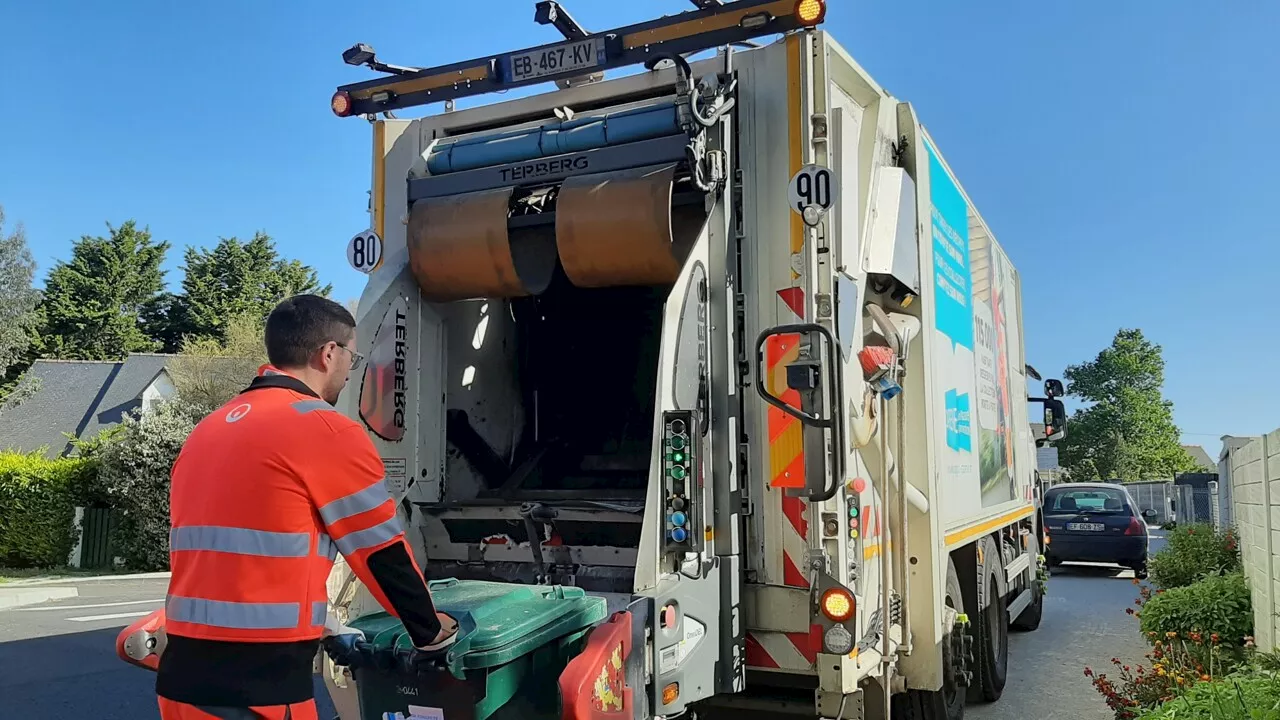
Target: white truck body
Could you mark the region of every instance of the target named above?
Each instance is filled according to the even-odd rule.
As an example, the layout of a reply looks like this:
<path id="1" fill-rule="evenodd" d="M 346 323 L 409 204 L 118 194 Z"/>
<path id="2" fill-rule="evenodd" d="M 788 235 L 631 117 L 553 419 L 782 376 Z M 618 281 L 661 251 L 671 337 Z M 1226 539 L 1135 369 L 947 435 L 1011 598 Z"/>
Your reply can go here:
<path id="1" fill-rule="evenodd" d="M 663 138 L 647 138 L 608 155 L 594 147 L 548 152 L 549 137 L 564 137 L 567 120 L 681 106 L 681 74 L 674 66 L 418 119 L 373 119 L 372 229 L 384 248 L 359 303 L 358 334 L 369 367 L 351 380 L 340 404 L 369 427 L 427 576 L 578 584 L 637 617 L 637 719 L 720 706 L 770 707 L 776 694 L 798 690 L 812 698 L 811 717 L 886 717 L 889 694 L 919 717 L 955 717 L 956 677 L 972 671 L 971 696 L 1004 681 L 963 658 L 968 634 L 976 648 L 1025 612 L 1039 612 L 1034 464 L 1018 275 L 909 106 L 882 90 L 827 33 L 810 28 L 753 49 L 720 52 L 690 66 L 708 106 L 718 91 L 736 103 L 699 136 L 712 190 L 699 191 L 687 161 L 648 156 Z M 791 206 L 794 177 L 810 164 L 830 169 L 839 190 L 813 227 Z M 863 348 L 892 345 L 877 317 L 901 331 L 896 398 L 869 379 L 858 359 Z M 537 134 L 540 155 L 444 169 L 470 143 L 518 142 Z M 803 408 L 828 426 L 806 423 L 757 395 L 756 384 L 794 408 L 802 406 L 786 367 L 808 359 L 820 379 Z M 668 479 L 673 419 L 690 418 L 694 454 L 688 486 Z M 335 605 L 346 618 L 377 609 L 339 566 L 330 582 Z M 637 278 L 662 229 L 669 231 L 676 271 L 659 283 Z M 538 444 L 597 431 L 602 439 L 550 471 Z M 349 674 L 327 662 L 324 673 L 344 720 L 356 720 Z M 853 594 L 855 610 L 846 622 L 824 615 L 822 598 L 831 587 Z M 612 238 L 621 263 L 573 241 Z M 688 538 L 672 544 L 675 510 L 688 511 Z M 557 202 L 524 199 L 527 192 L 551 187 Z M 663 607 L 679 607 L 677 627 L 663 625 Z M 666 704 L 662 688 L 679 681 L 679 697 Z M 528 516 L 531 502 L 550 508 L 553 516 Z M 947 591 L 950 566 L 963 597 Z M 378 94 L 352 87 L 363 103 Z M 661 218 L 645 220 L 652 200 Z"/>

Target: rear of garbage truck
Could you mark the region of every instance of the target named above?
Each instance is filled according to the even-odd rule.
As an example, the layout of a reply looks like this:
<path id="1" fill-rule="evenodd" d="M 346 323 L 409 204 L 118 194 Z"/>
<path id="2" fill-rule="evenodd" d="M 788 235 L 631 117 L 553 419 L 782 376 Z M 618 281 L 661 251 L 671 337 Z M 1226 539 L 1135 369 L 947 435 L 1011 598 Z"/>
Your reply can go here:
<path id="1" fill-rule="evenodd" d="M 339 401 L 375 438 L 406 529 L 440 608 L 459 619 L 462 635 L 445 656 L 421 663 L 401 629 L 340 564 L 330 579 L 331 613 L 365 635 L 361 645 L 317 659 L 341 718 L 647 718 L 757 710 L 814 718 L 961 718 L 966 701 L 994 700 L 1003 690 L 1010 625 L 1035 628 L 1042 601 L 1032 487 L 1035 443 L 1031 435 L 1018 275 L 909 107 L 883 91 L 818 24 L 826 11 L 821 0 L 738 0 L 606 32 L 589 33 L 557 3 L 538 2 L 536 19 L 561 31 L 565 41 L 425 70 L 388 65 L 362 44 L 343 56 L 389 75 L 340 88 L 331 99 L 335 115 L 370 120 L 373 140 L 370 226 L 350 240 L 347 259 L 370 278 L 359 304 L 358 333 L 369 360 Z M 553 81 L 558 90 L 458 110 L 454 100 Z M 121 653 L 141 662 L 155 646 L 154 626 L 122 638 Z M 434 102 L 437 114 L 402 120 L 395 113 Z M 1048 393 L 1032 400 L 1058 420 L 1062 404 Z M 605 80 L 606 70 L 642 65 L 637 73 Z"/>

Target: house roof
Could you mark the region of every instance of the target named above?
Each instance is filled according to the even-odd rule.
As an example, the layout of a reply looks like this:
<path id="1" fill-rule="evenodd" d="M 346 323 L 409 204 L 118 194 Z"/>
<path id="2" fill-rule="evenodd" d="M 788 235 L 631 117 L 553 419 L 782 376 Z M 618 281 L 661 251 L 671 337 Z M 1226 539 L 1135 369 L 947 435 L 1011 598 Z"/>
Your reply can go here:
<path id="1" fill-rule="evenodd" d="M 1197 465 L 1207 472 L 1216 472 L 1217 468 L 1217 463 L 1213 461 L 1205 449 L 1199 445 L 1181 445 L 1192 457 L 1195 461 Z"/>
<path id="2" fill-rule="evenodd" d="M 18 406 L 0 412 L 0 449 L 14 449 L 30 452 L 45 446 L 47 456 L 56 457 L 70 451 L 71 447 L 63 432 L 82 438 L 92 437 L 104 428 L 119 423 L 128 412 L 140 407 L 143 392 L 165 368 L 174 355 L 132 354 L 123 361 L 36 360 L 26 375 L 40 380 L 40 388 Z"/>

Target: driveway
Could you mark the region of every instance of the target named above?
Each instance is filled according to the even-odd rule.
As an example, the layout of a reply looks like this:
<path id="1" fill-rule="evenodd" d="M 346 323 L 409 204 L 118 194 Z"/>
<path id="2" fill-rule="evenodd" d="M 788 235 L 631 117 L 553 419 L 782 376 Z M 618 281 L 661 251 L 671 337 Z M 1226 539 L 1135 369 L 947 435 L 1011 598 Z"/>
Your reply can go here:
<path id="1" fill-rule="evenodd" d="M 994 704 L 969 706 L 965 711 L 967 720 L 1069 720 L 1108 719 L 1113 716 L 1082 671 L 1086 665 L 1109 673 L 1113 656 L 1133 665 L 1142 660 L 1147 647 L 1135 618 L 1125 613 L 1139 595 L 1131 570 L 1091 564 L 1061 566 L 1049 580 L 1042 623 L 1034 633 L 1011 633 L 1008 679 L 1002 698 Z M 1163 534 L 1154 530 L 1149 551 L 1153 554 L 1164 546 Z"/>

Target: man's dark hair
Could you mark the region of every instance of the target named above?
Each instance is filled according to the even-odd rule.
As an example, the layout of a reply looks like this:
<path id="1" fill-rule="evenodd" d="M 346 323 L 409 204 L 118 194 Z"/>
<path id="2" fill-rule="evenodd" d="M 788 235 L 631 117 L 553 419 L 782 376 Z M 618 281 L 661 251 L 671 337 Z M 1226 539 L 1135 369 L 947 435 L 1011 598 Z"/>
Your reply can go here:
<path id="1" fill-rule="evenodd" d="M 285 299 L 274 308 L 267 319 L 265 329 L 265 344 L 269 361 L 273 366 L 281 368 L 295 368 L 307 365 L 311 354 L 330 341 L 345 343 L 351 336 L 356 324 L 350 312 L 336 302 L 314 294 L 303 294 Z"/>

